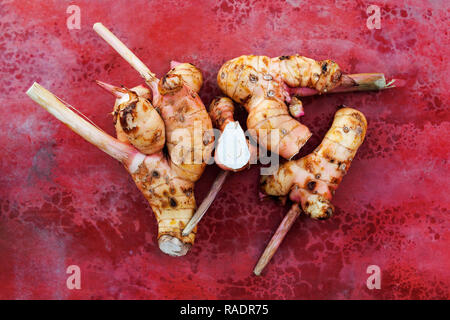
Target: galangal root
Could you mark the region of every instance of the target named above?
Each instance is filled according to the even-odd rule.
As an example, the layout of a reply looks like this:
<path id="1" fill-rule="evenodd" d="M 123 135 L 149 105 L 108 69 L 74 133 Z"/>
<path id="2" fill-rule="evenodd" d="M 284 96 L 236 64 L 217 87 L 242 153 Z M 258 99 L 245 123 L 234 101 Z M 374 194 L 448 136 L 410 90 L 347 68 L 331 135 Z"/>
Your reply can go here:
<path id="1" fill-rule="evenodd" d="M 175 256 L 177 247 L 174 243 L 182 242 L 180 253 L 186 253 L 187 244 L 192 245 L 196 230 L 182 237 L 181 233 L 196 209 L 194 194 L 194 182 L 198 180 L 203 172 L 206 164 L 201 160 L 198 164 L 194 164 L 195 152 L 200 151 L 198 156 L 209 158 L 213 147 L 213 139 L 204 146 L 202 139 L 193 139 L 195 120 L 205 124 L 210 132 L 212 127 L 203 104 L 185 100 L 192 99 L 192 91 L 186 92 L 187 83 L 176 91 L 172 89 L 169 94 L 163 92 L 168 83 L 161 80 L 161 85 L 152 87 L 160 90 L 153 92 L 143 86 L 139 86 L 128 90 L 97 81 L 99 85 L 117 97 L 113 114 L 118 140 L 131 143 L 139 150 L 144 153 L 142 148 L 154 150 L 158 162 L 152 162 L 153 166 L 151 170 L 144 170 L 134 175 L 135 182 L 150 204 L 158 222 L 158 237 L 161 250 Z M 166 116 L 175 113 L 184 116 L 183 125 L 166 126 L 167 123 L 177 121 L 171 116 Z M 163 155 L 161 144 L 163 140 L 167 133 L 168 158 Z M 176 110 L 189 105 L 189 110 L 185 113 Z M 153 106 L 147 99 L 152 96 L 158 98 L 153 100 Z M 138 132 L 143 132 L 139 137 L 137 144 L 135 138 Z M 177 69 L 172 69 L 171 74 L 176 74 Z M 208 132 L 208 137 L 214 137 Z M 152 117 L 148 118 L 149 113 Z"/>
<path id="2" fill-rule="evenodd" d="M 221 131 L 215 151 L 215 163 L 224 170 L 237 172 L 247 168 L 250 164 L 256 158 L 257 150 L 246 137 L 245 134 L 238 121 L 234 121 L 234 105 L 232 100 L 226 97 L 219 97 L 212 101 L 209 108 L 209 114 L 213 123 L 213 126 Z"/>
<path id="3" fill-rule="evenodd" d="M 224 170 L 231 171 L 239 171 L 247 167 L 249 163 L 256 163 L 257 151 L 266 149 L 278 154 L 286 159 L 290 159 L 295 156 L 311 136 L 310 130 L 296 119 L 304 114 L 301 97 L 310 95 L 339 92 L 381 90 L 395 87 L 394 83 L 402 85 L 402 80 L 393 80 L 386 84 L 385 76 L 381 73 L 349 74 L 343 74 L 337 64 L 330 60 L 318 61 L 297 55 L 272 58 L 264 56 L 256 56 L 250 55 L 236 58 L 228 61 L 220 69 L 217 76 L 217 82 L 223 93 L 229 97 L 218 97 L 211 103 L 209 112 L 215 127 L 221 130 L 222 134 L 218 140 L 215 155 L 215 163 Z M 244 106 L 248 113 L 247 124 L 248 133 L 252 140 L 251 144 L 248 140 L 238 122 L 233 120 L 234 106 L 232 100 Z M 214 184 L 216 188 L 209 193 L 204 201 L 211 203 L 225 180 L 224 175 L 220 175 Z M 197 223 L 205 212 L 201 211 L 196 213 L 193 218 Z M 191 222 L 190 227 L 195 225 Z"/>
<path id="4" fill-rule="evenodd" d="M 182 231 L 195 212 L 196 208 L 194 193 L 194 183 L 200 178 L 211 155 L 214 143 L 214 138 L 211 121 L 205 107 L 199 97 L 198 93 L 203 83 L 201 71 L 191 64 L 187 63 L 172 62 L 170 71 L 160 80 L 118 39 L 105 27 L 97 22 L 94 26 L 95 31 L 141 74 L 151 91 L 137 93 L 143 98 L 151 96 L 153 105 L 160 115 L 164 124 L 165 143 L 168 153 L 168 159 L 164 158 L 162 152 L 158 153 L 161 160 L 155 163 L 157 170 L 144 170 L 141 174 L 140 180 L 144 181 L 155 182 L 154 186 L 138 186 L 148 200 L 157 218 L 159 246 L 162 251 L 170 255 L 185 255 L 194 241 L 196 229 L 186 235 L 182 235 Z M 98 83 L 118 97 L 114 113 L 120 115 L 134 105 L 133 92 L 121 92 L 126 95 L 121 97 L 119 88 L 106 84 Z M 123 123 L 134 128 L 133 116 L 139 120 L 139 114 L 130 114 L 128 121 L 116 121 L 116 128 L 124 130 Z M 155 132 L 147 129 L 148 135 L 143 139 L 150 144 L 155 138 Z M 128 141 L 132 142 L 128 136 Z"/>
<path id="5" fill-rule="evenodd" d="M 186 254 L 194 242 L 196 229 L 183 237 L 182 231 L 194 213 L 196 206 L 194 194 L 194 183 L 200 178 L 211 155 L 214 142 L 211 121 L 205 108 L 197 93 L 202 83 L 201 71 L 189 64 L 175 63 L 167 75 L 160 80 L 119 40 L 101 24 L 95 24 L 94 29 L 136 69 L 145 79 L 150 89 L 140 86 L 131 89 L 121 88 L 100 82 L 99 84 L 117 97 L 113 113 L 117 139 L 110 136 L 74 113 L 55 96 L 36 83 L 26 93 L 35 101 L 81 136 L 124 164 L 138 187 L 148 201 L 156 217 L 158 224 L 158 241 L 160 249 L 165 253 L 174 256 L 181 256 Z M 163 146 L 167 146 L 168 156 L 163 153 Z"/>
<path id="6" fill-rule="evenodd" d="M 251 55 L 238 57 L 225 63 L 218 72 L 217 80 L 222 92 L 236 102 L 243 105 L 248 112 L 247 125 L 249 132 L 256 141 L 267 149 L 277 153 L 285 159 L 290 159 L 295 156 L 311 136 L 310 130 L 295 119 L 304 114 L 300 96 L 334 92 L 378 90 L 394 87 L 394 80 L 386 84 L 384 75 L 379 73 L 346 75 L 342 73 L 338 65 L 330 60 L 317 61 L 297 55 L 270 58 L 265 56 L 255 56 Z"/>
<path id="7" fill-rule="evenodd" d="M 333 215 L 334 209 L 331 200 L 343 177 L 348 171 L 357 151 L 364 139 L 367 127 L 367 122 L 363 113 L 351 108 L 342 108 L 336 112 L 332 126 L 326 134 L 321 144 L 310 154 L 300 159 L 286 162 L 271 176 L 262 176 L 260 185 L 263 192 L 268 195 L 281 197 L 288 196 L 294 203 L 267 247 L 254 270 L 255 275 L 259 275 L 273 255 L 300 212 L 299 203 L 304 213 L 314 219 L 327 219 Z"/>

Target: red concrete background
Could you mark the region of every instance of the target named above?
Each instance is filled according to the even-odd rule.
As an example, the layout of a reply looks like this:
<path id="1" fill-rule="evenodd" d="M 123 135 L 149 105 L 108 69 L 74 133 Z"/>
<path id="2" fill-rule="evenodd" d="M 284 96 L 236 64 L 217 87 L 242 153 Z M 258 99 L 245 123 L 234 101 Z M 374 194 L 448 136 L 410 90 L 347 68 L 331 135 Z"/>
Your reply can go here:
<path id="1" fill-rule="evenodd" d="M 2 113 L 0 120 L 0 298 L 5 299 L 319 299 L 449 299 L 450 271 L 448 213 L 449 103 L 449 1 L 443 1 L 313 1 L 95 1 L 2 1 L 0 5 L 0 102 Z M 375 93 L 351 93 L 303 99 L 306 113 L 302 121 L 315 133 L 301 154 L 309 153 L 320 141 L 330 124 L 337 105 L 345 104 L 359 109 L 368 117 L 369 125 L 367 137 L 334 199 L 336 214 L 330 221 L 313 221 L 303 216 L 297 221 L 262 277 L 252 276 L 254 264 L 287 210 L 272 200 L 258 201 L 258 167 L 231 176 L 199 227 L 197 242 L 189 254 L 181 258 L 173 258 L 160 253 L 156 241 L 156 224 L 150 208 L 120 164 L 83 140 L 29 99 L 24 93 L 35 80 L 79 109 L 108 132 L 114 134 L 110 113 L 114 99 L 95 85 L 95 79 L 131 87 L 142 82 L 138 74 L 91 30 L 96 21 L 102 21 L 160 76 L 167 72 L 170 59 L 193 62 L 203 70 L 207 82 L 200 94 L 206 104 L 219 92 L 214 75 L 225 60 L 244 54 L 283 55 L 297 53 L 318 59 L 333 58 L 347 72 L 383 72 L 389 77 L 404 78 L 407 84 L 405 88 Z M 218 171 L 217 167 L 210 166 L 196 187 L 196 198 L 201 202 Z M 381 290 L 370 290 L 366 287 L 367 267 L 372 264 L 380 266 L 382 274 Z M 381 30 L 369 30 L 366 26 L 367 8 L 371 3 L 381 7 Z M 66 9 L 72 3 L 81 8 L 81 30 L 68 30 Z M 68 290 L 66 268 L 73 264 L 81 267 L 81 290 Z"/>

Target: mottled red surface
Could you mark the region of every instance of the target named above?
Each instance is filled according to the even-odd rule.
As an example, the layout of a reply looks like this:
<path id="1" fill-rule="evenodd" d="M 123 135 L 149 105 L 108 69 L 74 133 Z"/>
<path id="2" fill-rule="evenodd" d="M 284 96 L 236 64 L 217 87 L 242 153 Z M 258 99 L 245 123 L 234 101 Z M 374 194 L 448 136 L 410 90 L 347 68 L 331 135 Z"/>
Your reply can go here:
<path id="1" fill-rule="evenodd" d="M 336 299 L 353 298 L 372 299 L 449 298 L 450 271 L 448 214 L 449 104 L 449 1 L 336 1 L 335 5 L 326 1 L 98 1 L 76 0 L 81 9 L 81 30 L 67 30 L 67 1 L 3 1 L 0 5 L 0 104 L 2 109 L 0 145 L 2 152 L 0 166 L 0 298 L 103 299 L 248 299 Z M 260 202 L 257 195 L 258 167 L 231 176 L 199 227 L 197 242 L 189 254 L 182 258 L 170 258 L 157 249 L 155 219 L 145 200 L 120 164 L 83 140 L 30 100 L 24 93 L 35 80 L 79 109 L 109 133 L 114 133 L 110 114 L 113 98 L 93 84 L 96 79 L 131 87 L 141 82 L 139 75 L 91 30 L 97 20 L 109 27 L 159 75 L 168 71 L 170 59 L 193 62 L 203 70 L 207 81 L 201 95 L 206 104 L 219 92 L 214 75 L 225 60 L 243 54 L 263 54 L 273 56 L 298 53 L 318 59 L 333 58 L 348 72 L 385 72 L 387 76 L 406 79 L 408 87 L 384 92 L 343 94 L 304 99 L 306 115 L 302 119 L 314 134 L 301 154 L 306 154 L 318 144 L 330 124 L 337 105 L 345 104 L 363 111 L 369 122 L 367 137 L 334 199 L 337 214 L 329 221 L 313 221 L 303 216 L 296 222 L 262 277 L 252 276 L 253 266 L 287 210 L 271 200 Z M 68 290 L 66 286 L 66 267 L 72 264 L 80 265 L 82 272 L 82 290 Z M 366 268 L 372 264 L 380 266 L 382 273 L 382 290 L 368 290 Z M 201 202 L 219 169 L 211 165 L 197 185 L 196 196 Z M 381 5 L 381 30 L 368 30 L 366 9 L 369 4 Z"/>

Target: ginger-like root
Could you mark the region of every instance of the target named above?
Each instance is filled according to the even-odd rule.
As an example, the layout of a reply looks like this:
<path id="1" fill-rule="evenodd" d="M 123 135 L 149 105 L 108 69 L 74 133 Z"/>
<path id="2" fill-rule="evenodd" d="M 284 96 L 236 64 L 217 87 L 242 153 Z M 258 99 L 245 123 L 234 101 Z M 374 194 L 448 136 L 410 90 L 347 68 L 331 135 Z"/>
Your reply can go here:
<path id="1" fill-rule="evenodd" d="M 286 96 L 284 85 L 285 84 L 291 87 L 306 87 L 314 89 L 320 92 L 326 92 L 338 86 L 342 75 L 339 66 L 331 60 L 317 61 L 297 55 L 272 58 L 264 56 L 250 56 L 243 56 L 230 60 L 223 65 L 219 71 L 217 79 L 220 87 L 225 94 L 235 101 L 245 105 L 256 94 L 255 90 L 262 88 L 263 97 L 274 98 L 284 101 Z M 251 106 L 246 106 L 246 108 L 252 110 Z"/>
<path id="2" fill-rule="evenodd" d="M 184 255 L 193 243 L 195 236 L 196 228 L 188 235 L 182 236 L 182 230 L 193 215 L 196 208 L 194 193 L 194 183 L 200 178 L 211 155 L 214 144 L 214 136 L 212 130 L 212 124 L 205 107 L 197 94 L 203 81 L 201 71 L 191 64 L 173 62 L 170 71 L 160 80 L 151 72 L 149 68 L 126 47 L 119 39 L 100 23 L 95 23 L 93 29 L 122 56 L 144 79 L 151 91 L 151 104 L 159 113 L 164 123 L 165 131 L 165 138 L 168 154 L 168 160 L 156 158 L 158 164 L 150 171 L 145 170 L 135 178 L 136 183 L 148 200 L 158 220 L 158 240 L 160 249 L 164 252 L 171 255 Z M 141 187 L 137 181 L 146 181 L 152 181 L 160 179 L 154 187 L 145 185 Z"/>
<path id="3" fill-rule="evenodd" d="M 297 55 L 289 57 L 280 57 L 271 59 L 264 56 L 242 56 L 226 62 L 221 68 L 218 74 L 217 79 L 219 86 L 225 94 L 235 101 L 244 105 L 248 113 L 247 126 L 257 142 L 267 149 L 277 153 L 288 160 L 296 155 L 311 136 L 309 129 L 292 117 L 285 102 L 289 95 L 285 89 L 285 85 L 296 86 L 305 86 L 312 87 L 320 91 L 326 91 L 336 86 L 340 79 L 341 73 L 338 66 L 332 61 L 317 62 Z M 298 104 L 292 105 L 291 112 L 296 112 L 295 116 L 301 116 L 302 110 Z"/>
<path id="4" fill-rule="evenodd" d="M 185 79 L 194 79 L 196 75 L 189 76 L 185 69 L 179 69 L 175 67 L 162 79 L 158 85 L 153 85 L 152 89 L 154 98 L 153 102 L 163 117 L 166 127 L 170 163 L 167 172 L 177 179 L 177 183 L 165 190 L 161 194 L 153 193 L 153 198 L 164 199 L 164 195 L 176 189 L 177 185 L 182 185 L 182 192 L 168 200 L 170 205 L 177 203 L 177 210 L 158 210 L 166 205 L 167 200 L 151 204 L 157 218 L 159 229 L 159 239 L 160 249 L 167 253 L 181 243 L 175 239 L 185 238 L 197 231 L 194 225 L 188 233 L 180 234 L 190 220 L 196 208 L 195 201 L 193 197 L 194 182 L 198 180 L 203 172 L 206 162 L 210 156 L 214 140 L 213 135 L 207 132 L 213 128 L 209 117 L 205 117 L 206 111 L 203 105 L 198 103 L 199 97 L 191 92 Z M 194 160 L 196 150 L 201 150 L 200 163 L 190 163 L 189 159 Z M 196 129 L 202 131 L 203 139 L 190 139 Z M 201 73 L 197 68 L 190 64 L 178 64 L 182 65 L 189 65 L 189 69 L 194 73 Z M 197 211 L 206 210 L 209 206 L 205 201 Z M 148 188 L 141 190 L 148 199 L 152 197 L 152 193 L 146 195 Z M 186 197 L 192 197 L 194 202 L 182 200 Z M 190 129 L 189 133 L 182 129 Z M 182 72 L 183 76 L 178 74 L 178 71 Z M 182 153 L 175 153 L 178 149 Z M 179 82 L 179 76 L 183 82 Z M 146 93 L 141 90 L 141 94 Z"/>
<path id="5" fill-rule="evenodd" d="M 197 93 L 199 92 L 203 84 L 203 76 L 201 72 L 197 67 L 190 63 L 183 63 L 175 61 L 171 61 L 171 69 L 167 74 L 178 74 L 186 84 L 190 88 Z"/>
<path id="6" fill-rule="evenodd" d="M 197 92 L 202 81 L 201 71 L 191 64 L 172 62 L 172 69 L 159 81 L 146 65 L 109 30 L 102 23 L 95 23 L 93 29 L 142 76 L 152 92 L 152 105 L 159 110 L 165 125 L 166 143 L 171 163 L 171 167 L 180 177 L 194 182 L 200 178 L 211 155 L 214 144 L 214 136 L 212 130 L 212 124 L 208 114 Z"/>
<path id="7" fill-rule="evenodd" d="M 261 188 L 264 193 L 274 196 L 289 196 L 292 201 L 300 203 L 305 214 L 315 219 L 327 219 L 333 214 L 333 207 L 330 201 L 341 180 L 348 170 L 357 150 L 363 141 L 365 136 L 367 125 L 366 119 L 362 113 L 352 108 L 342 108 L 336 112 L 333 123 L 320 145 L 310 154 L 300 159 L 286 162 L 272 175 L 261 177 Z"/>
<path id="8" fill-rule="evenodd" d="M 157 111 L 148 100 L 140 96 L 135 92 L 128 90 L 127 95 L 123 98 L 122 102 L 115 107 L 113 113 L 114 123 L 117 130 L 126 134 L 128 141 L 140 151 L 145 154 L 152 154 L 162 150 L 165 144 L 165 128 L 164 123 Z"/>
<path id="9" fill-rule="evenodd" d="M 234 112 L 235 108 L 232 100 L 226 97 L 216 97 L 211 103 L 209 107 L 209 114 L 213 123 L 214 127 L 218 129 L 223 132 L 228 123 L 235 122 L 234 117 Z"/>
<path id="10" fill-rule="evenodd" d="M 166 132 L 166 143 L 173 170 L 181 177 L 194 182 L 198 180 L 204 171 L 206 166 L 206 162 L 210 159 L 214 145 L 214 137 L 211 120 L 206 109 L 197 93 L 190 89 L 179 75 L 175 71 L 162 78 L 157 87 L 159 92 L 159 98 L 152 102 L 160 111 L 165 124 Z M 155 86 L 152 86 L 152 90 L 155 91 Z"/>
<path id="11" fill-rule="evenodd" d="M 32 99 L 82 137 L 119 161 L 123 163 L 125 167 L 132 177 L 137 186 L 146 198 L 154 211 L 158 224 L 158 242 L 161 250 L 167 254 L 175 256 L 185 255 L 194 242 L 196 229 L 184 237 L 181 232 L 192 216 L 196 208 L 194 193 L 194 182 L 180 178 L 172 168 L 172 164 L 166 158 L 161 151 L 151 155 L 145 155 L 131 145 L 126 136 L 120 136 L 116 139 L 110 136 L 69 109 L 61 100 L 36 83 L 26 92 Z"/>
<path id="12" fill-rule="evenodd" d="M 214 158 L 217 165 L 224 170 L 237 172 L 247 168 L 250 164 L 250 160 L 255 158 L 256 148 L 250 144 L 238 121 L 234 121 L 234 108 L 233 101 L 226 97 L 218 97 L 211 102 L 209 109 L 209 114 L 214 126 L 222 132 L 218 140 Z"/>
<path id="13" fill-rule="evenodd" d="M 140 86 L 131 89 L 119 88 L 105 83 L 97 82 L 104 88 L 115 95 L 117 99 L 113 109 L 117 139 L 111 137 L 70 110 L 55 96 L 35 83 L 27 92 L 30 97 L 84 138 L 123 163 L 132 176 L 137 186 L 147 199 L 158 221 L 158 241 L 160 249 L 167 254 L 175 256 L 185 255 L 194 242 L 196 227 L 187 235 L 182 235 L 182 231 L 194 213 L 196 206 L 194 194 L 194 183 L 200 178 L 211 155 L 214 142 L 211 121 L 205 108 L 197 93 L 202 83 L 201 71 L 189 64 L 181 64 L 174 66 L 170 72 L 160 80 L 118 39 L 100 23 L 96 23 L 93 28 L 128 62 L 138 71 L 145 80 L 150 89 Z M 166 141 L 168 158 L 162 151 Z"/>
<path id="14" fill-rule="evenodd" d="M 379 73 L 344 75 L 337 64 L 330 60 L 316 61 L 312 59 L 296 55 L 271 58 L 264 56 L 256 56 L 250 55 L 240 57 L 227 61 L 221 68 L 217 76 L 217 81 L 222 91 L 237 103 L 243 104 L 248 112 L 247 126 L 260 145 L 288 159 L 292 158 L 306 142 L 311 135 L 308 129 L 295 119 L 304 114 L 302 104 L 299 98 L 307 95 L 337 92 L 380 90 L 395 87 L 392 81 L 387 84 L 384 75 Z M 401 85 L 401 80 L 395 83 Z M 288 107 L 285 102 L 290 103 Z"/>
<path id="15" fill-rule="evenodd" d="M 140 168 L 139 172 L 133 173 L 133 179 L 150 204 L 157 220 L 158 226 L 158 241 L 161 250 L 170 255 L 185 255 L 193 243 L 196 229 L 192 229 L 189 234 L 181 235 L 181 231 L 186 227 L 196 208 L 194 193 L 194 188 L 195 176 L 194 180 L 186 179 L 186 176 L 191 177 L 190 172 L 183 177 L 178 174 L 176 165 L 172 162 L 170 156 L 168 161 L 163 155 L 161 151 L 151 156 L 148 156 L 144 162 L 145 166 Z M 139 95 L 140 99 L 148 99 L 151 95 L 148 89 L 142 86 L 138 86 L 128 91 Z M 118 139 L 125 142 L 129 140 L 129 136 L 123 136 L 121 133 L 123 128 L 116 123 L 116 131 Z M 116 92 L 119 88 L 103 83 L 102 86 L 112 93 L 117 96 Z M 114 108 L 115 110 L 123 104 L 121 97 L 117 97 Z M 160 115 L 157 112 L 153 117 L 161 119 Z M 164 97 L 159 97 L 158 104 L 162 101 Z M 155 93 L 155 95 L 160 95 L 160 93 Z M 155 127 L 157 126 L 154 120 Z"/>
<path id="16" fill-rule="evenodd" d="M 165 128 L 164 123 L 158 112 L 153 106 L 149 100 L 151 95 L 150 90 L 142 86 L 135 87 L 131 90 L 110 85 L 103 82 L 97 81 L 99 85 L 117 97 L 113 112 L 113 119 L 117 136 L 121 140 L 127 140 L 142 153 L 150 155 L 162 150 L 165 144 Z"/>
<path id="17" fill-rule="evenodd" d="M 367 127 L 367 122 L 363 113 L 351 108 L 342 108 L 336 112 L 333 123 L 320 145 L 310 154 L 300 159 L 286 162 L 271 176 L 262 176 L 261 181 L 261 190 L 268 195 L 282 197 L 288 196 L 295 204 L 278 229 L 255 268 L 254 273 L 258 276 L 274 254 L 280 243 L 299 214 L 295 208 L 300 203 L 304 213 L 314 219 L 326 219 L 332 216 L 334 209 L 331 199 L 343 177 L 348 171 L 351 163 L 357 151 L 364 139 Z"/>
<path id="18" fill-rule="evenodd" d="M 193 244 L 195 239 L 196 229 L 186 236 L 182 236 L 182 231 L 194 213 L 196 208 L 196 204 L 194 194 L 194 182 L 179 177 L 172 167 L 172 162 L 165 157 L 161 151 L 153 155 L 147 156 L 142 164 L 136 172 L 132 174 L 133 179 L 138 187 L 149 203 L 155 215 L 158 225 L 158 241 L 160 249 L 165 253 L 174 256 L 180 256 L 185 255 Z"/>
<path id="19" fill-rule="evenodd" d="M 122 141 L 128 141 L 141 152 L 145 154 L 152 154 L 162 150 L 165 144 L 165 132 L 164 123 L 157 111 L 151 103 L 151 90 L 141 85 L 130 89 L 118 87 L 97 80 L 96 83 L 117 98 L 112 112 L 117 138 Z"/>

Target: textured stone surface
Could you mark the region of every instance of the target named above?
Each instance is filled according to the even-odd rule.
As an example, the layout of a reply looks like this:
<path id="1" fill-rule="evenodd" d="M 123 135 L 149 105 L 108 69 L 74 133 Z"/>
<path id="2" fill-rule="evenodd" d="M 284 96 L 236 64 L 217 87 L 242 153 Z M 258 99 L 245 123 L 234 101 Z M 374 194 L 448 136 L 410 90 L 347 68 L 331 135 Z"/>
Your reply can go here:
<path id="1" fill-rule="evenodd" d="M 3 1 L 0 5 L 0 100 L 3 112 L 0 121 L 0 298 L 53 298 L 220 299 L 259 298 L 273 299 L 414 298 L 449 298 L 450 269 L 448 216 L 449 104 L 449 66 L 448 1 L 381 1 L 381 30 L 367 30 L 366 3 L 352 1 L 259 1 L 95 1 L 79 0 L 75 2 L 81 9 L 81 30 L 67 30 L 66 23 L 68 1 Z M 92 24 L 98 20 L 109 27 L 160 76 L 168 70 L 170 59 L 193 62 L 204 71 L 206 82 L 201 94 L 206 105 L 219 92 L 214 75 L 224 61 L 242 54 L 263 54 L 271 56 L 296 53 L 319 59 L 332 58 L 347 72 L 384 72 L 389 77 L 404 78 L 407 84 L 405 88 L 377 93 L 355 93 L 306 98 L 304 122 L 314 134 L 301 153 L 310 152 L 319 142 L 330 124 L 337 105 L 343 104 L 360 109 L 367 117 L 369 125 L 366 139 L 334 199 L 337 214 L 329 221 L 313 221 L 303 217 L 296 222 L 262 277 L 252 276 L 252 268 L 287 210 L 271 200 L 259 201 L 257 186 L 259 167 L 232 175 L 200 225 L 196 245 L 185 258 L 170 258 L 157 249 L 155 219 L 145 200 L 121 165 L 83 140 L 31 101 L 24 92 L 36 80 L 76 107 L 110 134 L 114 133 L 111 117 L 113 98 L 95 85 L 95 79 L 131 87 L 141 83 L 140 76 L 92 31 Z M 66 289 L 66 267 L 72 264 L 80 265 L 82 272 L 82 290 Z M 382 273 L 382 290 L 368 290 L 366 268 L 372 264 L 380 266 Z M 196 198 L 201 202 L 219 169 L 211 165 L 197 185 Z M 238 118 L 246 119 L 241 110 Z"/>

